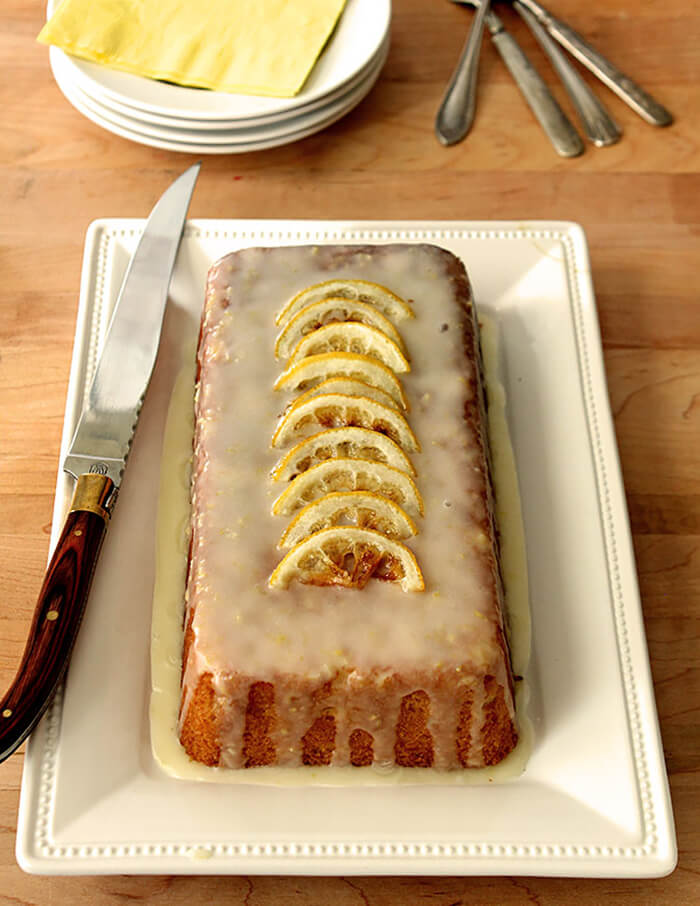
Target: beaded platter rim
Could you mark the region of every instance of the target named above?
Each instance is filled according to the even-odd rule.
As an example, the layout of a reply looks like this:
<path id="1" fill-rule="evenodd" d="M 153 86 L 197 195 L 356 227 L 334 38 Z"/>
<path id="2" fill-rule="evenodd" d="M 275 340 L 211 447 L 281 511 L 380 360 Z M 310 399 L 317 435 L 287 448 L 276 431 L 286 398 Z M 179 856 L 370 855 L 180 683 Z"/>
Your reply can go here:
<path id="1" fill-rule="evenodd" d="M 57 845 L 53 835 L 52 821 L 63 695 L 61 686 L 42 723 L 38 743 L 32 738 L 24 772 L 16 857 L 27 871 L 56 874 L 137 871 L 203 873 L 246 870 L 263 873 L 281 870 L 291 873 L 328 872 L 335 860 L 344 872 L 364 873 L 572 874 L 602 876 L 656 876 L 671 872 L 677 858 L 662 754 L 660 777 L 658 769 L 659 750 L 653 701 L 651 719 L 640 699 L 640 689 L 648 680 L 629 639 L 642 618 L 626 577 L 624 587 L 619 558 L 628 554 L 627 526 L 615 515 L 612 494 L 620 477 L 614 449 L 603 439 L 610 430 L 605 387 L 591 358 L 601 354 L 595 310 L 583 303 L 593 296 L 584 231 L 573 223 L 483 224 L 455 222 L 343 224 L 295 221 L 190 221 L 184 235 L 196 239 L 224 239 L 245 244 L 275 244 L 357 242 L 436 242 L 452 240 L 550 240 L 561 244 L 578 359 L 577 365 L 594 466 L 615 628 L 617 653 L 627 713 L 642 831 L 636 845 L 541 844 L 472 841 L 460 843 L 343 841 L 236 843 L 197 841 Z M 145 220 L 104 220 L 94 224 L 86 243 L 76 346 L 84 350 L 71 369 L 71 387 L 78 411 L 86 395 L 108 319 L 107 274 L 113 242 L 139 236 Z"/>

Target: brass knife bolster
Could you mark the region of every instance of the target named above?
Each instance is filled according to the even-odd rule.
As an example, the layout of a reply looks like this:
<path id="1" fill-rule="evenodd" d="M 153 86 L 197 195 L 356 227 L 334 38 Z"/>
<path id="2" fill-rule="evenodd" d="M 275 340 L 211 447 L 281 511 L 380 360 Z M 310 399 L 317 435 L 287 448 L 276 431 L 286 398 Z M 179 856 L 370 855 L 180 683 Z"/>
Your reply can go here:
<path id="1" fill-rule="evenodd" d="M 95 513 L 103 519 L 106 524 L 109 520 L 114 499 L 114 483 L 108 476 L 94 473 L 85 473 L 78 477 L 69 512 L 78 512 L 83 511 Z"/>

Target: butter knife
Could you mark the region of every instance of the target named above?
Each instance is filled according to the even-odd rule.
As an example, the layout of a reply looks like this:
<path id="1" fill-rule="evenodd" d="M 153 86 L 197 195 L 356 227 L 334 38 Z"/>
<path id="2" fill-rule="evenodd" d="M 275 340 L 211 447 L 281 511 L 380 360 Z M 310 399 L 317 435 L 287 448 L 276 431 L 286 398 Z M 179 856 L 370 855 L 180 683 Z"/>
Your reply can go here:
<path id="1" fill-rule="evenodd" d="M 505 64 L 521 91 L 526 101 L 558 154 L 564 157 L 573 157 L 582 154 L 584 150 L 584 143 L 573 125 L 563 111 L 552 93 L 516 40 L 505 28 L 502 21 L 492 12 L 488 12 L 486 19 L 491 38 Z"/>
<path id="2" fill-rule="evenodd" d="M 658 126 L 666 126 L 674 122 L 671 113 L 628 76 L 621 71 L 590 44 L 574 29 L 553 15 L 536 0 L 520 0 L 521 4 L 528 9 L 539 22 L 556 40 L 609 88 L 619 96 L 625 103 L 648 123 Z"/>
<path id="3" fill-rule="evenodd" d="M 14 681 L 0 702 L 0 762 L 19 748 L 43 714 L 65 672 L 84 612 L 94 569 L 117 496 L 138 417 L 156 359 L 169 287 L 191 197 L 200 168 L 198 163 L 181 175 L 164 193 L 152 211 L 124 279 L 87 399 L 62 468 L 76 480 L 71 506 L 49 564 L 39 596 L 25 649 Z"/>

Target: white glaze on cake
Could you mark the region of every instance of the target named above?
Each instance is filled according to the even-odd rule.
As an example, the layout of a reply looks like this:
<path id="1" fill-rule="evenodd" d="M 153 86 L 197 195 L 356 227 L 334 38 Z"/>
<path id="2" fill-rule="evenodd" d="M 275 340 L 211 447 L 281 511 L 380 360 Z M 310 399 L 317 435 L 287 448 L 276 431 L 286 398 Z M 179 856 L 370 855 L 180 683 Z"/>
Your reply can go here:
<path id="1" fill-rule="evenodd" d="M 220 261 L 214 271 L 205 319 L 202 367 L 207 375 L 197 396 L 197 426 L 193 474 L 195 520 L 188 605 L 195 607 L 193 648 L 185 670 L 185 686 L 191 690 L 196 677 L 211 672 L 216 691 L 232 702 L 224 729 L 222 764 L 238 767 L 248 687 L 255 681 L 279 682 L 277 746 L 279 764 L 299 764 L 299 739 L 313 720 L 308 694 L 326 680 L 340 677 L 327 704 L 348 721 L 338 729 L 334 764 L 347 757 L 347 734 L 358 725 L 373 734 L 376 761 L 387 764 L 393 757 L 394 729 L 401 696 L 420 687 L 431 696 L 431 726 L 456 726 L 455 689 L 489 673 L 507 690 L 508 678 L 497 637 L 500 619 L 490 540 L 483 530 L 485 485 L 480 448 L 462 414 L 475 378 L 463 349 L 463 319 L 469 316 L 454 304 L 453 288 L 442 257 L 429 247 L 412 246 L 380 256 L 360 252 L 330 271 L 323 253 L 309 247 L 274 250 L 274 256 L 253 248 Z M 412 303 L 417 317 L 399 324 L 413 370 L 401 378 L 410 403 L 410 423 L 423 449 L 413 457 L 426 514 L 418 522 L 419 534 L 408 542 L 423 570 L 426 591 L 409 595 L 393 584 L 373 581 L 362 592 L 293 584 L 286 590 L 269 589 L 266 581 L 280 558 L 276 546 L 287 520 L 271 515 L 271 506 L 281 488 L 269 478 L 279 454 L 268 442 L 288 398 L 271 390 L 281 366 L 274 358 L 275 314 L 302 287 L 337 276 L 382 283 Z M 436 768 L 455 768 L 455 752 L 436 748 Z M 479 721 L 472 720 L 475 745 Z"/>
<path id="2" fill-rule="evenodd" d="M 190 508 L 189 489 L 193 427 L 194 347 L 187 346 L 182 353 L 183 366 L 173 389 L 164 438 L 160 480 L 152 638 L 150 724 L 153 755 L 159 767 L 170 776 L 191 781 L 277 785 L 321 785 L 466 784 L 499 783 L 518 777 L 525 769 L 534 738 L 527 714 L 528 687 L 525 680 L 516 683 L 516 704 L 519 739 L 516 748 L 495 767 L 447 772 L 434 770 L 376 766 L 362 771 L 352 767 L 300 767 L 294 770 L 274 766 L 236 770 L 206 766 L 191 760 L 180 745 L 177 732 L 179 705 L 184 597 Z M 526 559 L 516 470 L 506 419 L 505 396 L 500 377 L 498 331 L 495 322 L 481 316 L 481 338 L 489 402 L 488 416 L 501 546 L 501 562 L 504 577 L 513 671 L 525 675 L 530 648 L 530 628 Z"/>

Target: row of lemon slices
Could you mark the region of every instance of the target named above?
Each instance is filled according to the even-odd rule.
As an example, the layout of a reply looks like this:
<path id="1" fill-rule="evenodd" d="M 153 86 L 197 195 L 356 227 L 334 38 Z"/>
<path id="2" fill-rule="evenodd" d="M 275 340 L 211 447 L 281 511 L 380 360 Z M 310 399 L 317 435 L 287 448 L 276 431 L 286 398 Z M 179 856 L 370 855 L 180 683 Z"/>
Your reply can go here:
<path id="1" fill-rule="evenodd" d="M 287 303 L 275 320 L 280 329 L 275 345 L 275 356 L 287 362 L 273 389 L 298 394 L 280 418 L 270 443 L 285 451 L 272 472 L 272 478 L 286 486 L 273 505 L 273 514 L 292 517 L 277 546 L 288 551 L 270 577 L 271 587 L 286 587 L 293 581 L 322 586 L 333 585 L 362 588 L 372 576 L 399 583 L 405 591 L 423 591 L 424 581 L 416 559 L 403 540 L 418 533 L 414 519 L 423 513 L 423 502 L 414 481 L 415 469 L 408 455 L 421 448 L 406 418 L 408 404 L 399 376 L 411 369 L 396 322 L 414 317 L 411 306 L 384 286 L 360 280 L 332 280 L 303 289 Z"/>

